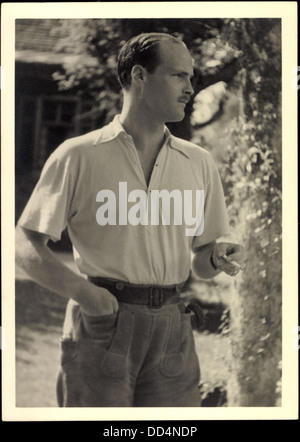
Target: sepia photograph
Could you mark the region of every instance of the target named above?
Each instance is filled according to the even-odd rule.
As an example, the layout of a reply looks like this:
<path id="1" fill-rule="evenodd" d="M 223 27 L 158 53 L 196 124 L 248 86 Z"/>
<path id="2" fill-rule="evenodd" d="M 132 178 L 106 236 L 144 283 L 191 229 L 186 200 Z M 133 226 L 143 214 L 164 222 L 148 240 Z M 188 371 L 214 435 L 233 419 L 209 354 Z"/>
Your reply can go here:
<path id="1" fill-rule="evenodd" d="M 1 231 L 10 229 L 6 265 L 14 263 L 4 278 L 2 300 L 4 308 L 3 344 L 3 369 L 3 408 L 8 419 L 41 420 L 45 408 L 50 420 L 67 420 L 65 416 L 84 416 L 85 407 L 92 411 L 87 420 L 111 415 L 117 407 L 119 419 L 142 419 L 145 406 L 159 420 L 181 409 L 180 419 L 237 419 L 239 411 L 244 419 L 258 418 L 263 409 L 269 419 L 282 417 L 297 418 L 296 381 L 299 334 L 297 314 L 296 162 L 297 140 L 296 113 L 297 79 L 296 37 L 296 2 L 276 2 L 276 9 L 261 1 L 257 10 L 248 2 L 237 2 L 238 11 L 231 2 L 217 2 L 219 10 L 201 2 L 174 3 L 171 18 L 167 2 L 160 2 L 161 14 L 154 13 L 150 3 L 128 3 L 126 12 L 112 15 L 118 4 L 81 5 L 76 14 L 50 3 L 32 13 L 30 4 L 23 3 L 21 9 L 3 8 L 13 26 L 1 30 L 10 39 L 5 88 L 11 105 L 8 125 L 1 123 L 6 142 L 1 148 L 8 161 L 2 163 L 2 188 L 13 188 L 10 198 L 4 197 L 5 220 Z M 13 67 L 13 76 L 8 76 L 8 67 Z"/>

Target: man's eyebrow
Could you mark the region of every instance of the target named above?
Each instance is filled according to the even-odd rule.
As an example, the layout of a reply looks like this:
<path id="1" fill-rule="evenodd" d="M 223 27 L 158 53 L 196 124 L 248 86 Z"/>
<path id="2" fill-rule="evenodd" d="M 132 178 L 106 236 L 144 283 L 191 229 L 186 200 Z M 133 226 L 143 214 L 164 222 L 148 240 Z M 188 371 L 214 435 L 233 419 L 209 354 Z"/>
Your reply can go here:
<path id="1" fill-rule="evenodd" d="M 192 73 L 181 69 L 176 69 L 174 70 L 176 74 L 182 74 L 192 77 L 196 74 L 195 73 L 194 69 Z"/>

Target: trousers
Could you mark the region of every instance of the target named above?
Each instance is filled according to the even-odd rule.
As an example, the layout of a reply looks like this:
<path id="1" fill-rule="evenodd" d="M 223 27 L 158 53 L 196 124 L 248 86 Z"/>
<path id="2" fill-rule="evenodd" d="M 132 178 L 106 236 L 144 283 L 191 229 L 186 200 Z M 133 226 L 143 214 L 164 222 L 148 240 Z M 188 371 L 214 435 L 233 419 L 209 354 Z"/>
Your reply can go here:
<path id="1" fill-rule="evenodd" d="M 60 338 L 60 367 L 57 385 L 58 406 L 63 407 L 201 407 L 199 390 L 200 368 L 191 325 L 191 313 L 187 312 L 183 301 L 174 304 L 164 305 L 159 308 L 151 308 L 145 305 L 138 305 L 119 302 L 118 312 L 108 316 L 95 317 L 84 314 L 78 306 L 73 317 L 74 338 Z"/>

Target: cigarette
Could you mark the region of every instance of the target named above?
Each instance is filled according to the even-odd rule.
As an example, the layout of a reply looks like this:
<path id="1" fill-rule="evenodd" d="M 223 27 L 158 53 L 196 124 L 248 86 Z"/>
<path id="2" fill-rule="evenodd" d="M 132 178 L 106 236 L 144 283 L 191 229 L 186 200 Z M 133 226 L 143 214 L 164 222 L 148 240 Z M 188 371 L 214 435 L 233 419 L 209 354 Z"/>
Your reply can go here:
<path id="1" fill-rule="evenodd" d="M 243 270 L 243 266 L 242 266 L 238 263 L 235 261 L 230 261 L 229 262 L 228 257 L 225 253 L 222 257 L 224 259 L 235 267 L 240 270 Z"/>

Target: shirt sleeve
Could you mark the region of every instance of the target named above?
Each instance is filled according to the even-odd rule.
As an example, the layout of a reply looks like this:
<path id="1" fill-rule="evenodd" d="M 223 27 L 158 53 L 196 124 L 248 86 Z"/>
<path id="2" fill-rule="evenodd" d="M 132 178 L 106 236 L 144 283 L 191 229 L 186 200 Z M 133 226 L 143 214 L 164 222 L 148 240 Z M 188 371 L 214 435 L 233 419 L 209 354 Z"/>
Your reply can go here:
<path id="1" fill-rule="evenodd" d="M 19 220 L 18 225 L 37 232 L 45 234 L 55 241 L 60 240 L 62 232 L 65 228 L 68 220 L 72 215 L 71 205 L 75 187 L 75 180 L 71 170 L 63 162 L 56 158 L 50 156 L 43 169 L 39 180 Z"/>
<path id="2" fill-rule="evenodd" d="M 202 246 L 216 240 L 221 237 L 229 234 L 230 230 L 223 188 L 220 176 L 216 165 L 211 156 L 207 166 L 208 166 L 207 175 L 207 183 L 205 187 L 204 214 L 204 226 L 202 234 L 193 238 L 192 249 L 194 250 L 198 247 Z"/>

